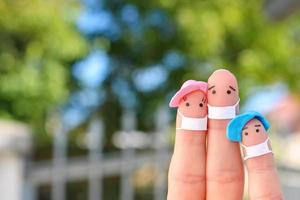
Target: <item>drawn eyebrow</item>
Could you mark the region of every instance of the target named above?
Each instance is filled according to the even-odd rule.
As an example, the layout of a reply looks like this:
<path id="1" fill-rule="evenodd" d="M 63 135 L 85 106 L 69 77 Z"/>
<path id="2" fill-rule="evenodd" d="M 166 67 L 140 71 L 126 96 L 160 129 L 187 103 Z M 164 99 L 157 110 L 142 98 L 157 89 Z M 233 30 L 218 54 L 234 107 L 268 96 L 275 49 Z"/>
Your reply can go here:
<path id="1" fill-rule="evenodd" d="M 234 91 L 236 91 L 236 89 L 234 87 L 230 86 L 228 87 Z"/>
<path id="2" fill-rule="evenodd" d="M 262 125 L 259 124 L 257 125 L 254 126 L 256 127 L 260 127 Z"/>
<path id="3" fill-rule="evenodd" d="M 214 85 L 210 87 L 207 89 L 209 90 L 215 87 Z"/>
<path id="4" fill-rule="evenodd" d="M 249 127 L 243 127 L 242 130 L 244 130 L 248 128 Z"/>

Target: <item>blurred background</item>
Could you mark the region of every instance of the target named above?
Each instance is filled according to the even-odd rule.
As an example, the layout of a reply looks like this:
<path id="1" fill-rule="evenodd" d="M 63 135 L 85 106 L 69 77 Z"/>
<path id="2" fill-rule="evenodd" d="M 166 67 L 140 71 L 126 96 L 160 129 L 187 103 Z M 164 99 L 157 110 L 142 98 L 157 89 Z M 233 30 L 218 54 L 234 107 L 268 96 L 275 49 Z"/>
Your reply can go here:
<path id="1" fill-rule="evenodd" d="M 219 68 L 229 69 L 238 77 L 242 110 L 256 110 L 264 113 L 272 123 L 271 136 L 285 195 L 287 200 L 299 199 L 300 191 L 300 0 L 294 0 L 208 0 L 199 1 L 159 0 L 50 0 L 0 0 L 0 183 L 1 199 L 6 200 L 88 200 L 134 200 L 166 200 L 167 180 L 167 171 L 174 139 L 176 111 L 168 108 L 168 101 L 186 79 L 206 80 L 213 71 Z"/>

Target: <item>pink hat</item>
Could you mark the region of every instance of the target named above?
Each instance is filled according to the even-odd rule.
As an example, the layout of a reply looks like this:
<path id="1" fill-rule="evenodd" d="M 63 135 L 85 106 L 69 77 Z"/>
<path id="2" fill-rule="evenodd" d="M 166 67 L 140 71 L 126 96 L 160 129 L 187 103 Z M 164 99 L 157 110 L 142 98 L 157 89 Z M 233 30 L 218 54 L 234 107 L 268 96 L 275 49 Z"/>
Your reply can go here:
<path id="1" fill-rule="evenodd" d="M 205 93 L 206 95 L 207 89 L 207 84 L 206 82 L 191 80 L 187 80 L 187 81 L 183 83 L 182 87 L 180 89 L 172 98 L 169 104 L 170 107 L 178 107 L 179 104 L 181 99 L 186 95 L 194 91 L 199 90 Z"/>

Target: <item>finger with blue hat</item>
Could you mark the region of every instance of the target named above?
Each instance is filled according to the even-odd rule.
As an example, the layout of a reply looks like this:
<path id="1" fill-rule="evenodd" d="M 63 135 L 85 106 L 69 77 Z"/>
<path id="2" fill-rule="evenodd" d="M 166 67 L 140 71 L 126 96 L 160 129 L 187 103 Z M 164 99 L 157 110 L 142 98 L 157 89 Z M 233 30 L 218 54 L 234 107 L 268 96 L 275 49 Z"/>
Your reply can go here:
<path id="1" fill-rule="evenodd" d="M 231 120 L 227 127 L 227 138 L 232 141 L 239 142 L 243 141 L 242 140 L 242 130 L 243 130 L 245 126 L 250 120 L 255 119 L 259 120 L 260 122 L 263 126 L 266 131 L 269 129 L 270 125 L 266 118 L 262 115 L 260 113 L 253 111 L 249 111 L 251 112 L 246 112 L 237 116 Z"/>
<path id="2" fill-rule="evenodd" d="M 230 121 L 227 127 L 227 131 L 226 135 L 229 140 L 233 142 L 239 142 L 242 148 L 245 162 L 248 172 L 249 177 L 248 182 L 250 199 L 283 199 L 282 193 L 275 162 L 272 151 L 267 131 L 269 130 L 270 126 L 269 122 L 263 115 L 259 113 L 254 111 L 249 111 L 251 112 L 246 112 L 237 116 Z"/>

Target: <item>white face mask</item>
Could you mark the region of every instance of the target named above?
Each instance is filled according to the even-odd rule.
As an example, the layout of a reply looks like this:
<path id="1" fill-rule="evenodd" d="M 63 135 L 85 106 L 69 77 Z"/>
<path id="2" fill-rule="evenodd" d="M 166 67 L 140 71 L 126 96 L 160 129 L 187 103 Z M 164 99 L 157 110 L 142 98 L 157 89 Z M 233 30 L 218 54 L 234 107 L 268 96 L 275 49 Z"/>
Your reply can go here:
<path id="1" fill-rule="evenodd" d="M 238 99 L 238 100 L 235 104 L 231 106 L 217 107 L 209 105 L 208 106 L 208 118 L 213 119 L 233 119 L 236 115 L 236 108 L 239 103 L 240 99 Z"/>
<path id="2" fill-rule="evenodd" d="M 263 143 L 251 146 L 246 146 L 242 144 L 241 145 L 244 149 L 245 151 L 244 160 L 246 160 L 250 158 L 256 157 L 267 154 L 272 152 L 271 148 L 270 150 L 268 143 L 269 139 L 268 137 Z"/>
<path id="3" fill-rule="evenodd" d="M 206 116 L 203 118 L 192 118 L 184 116 L 178 109 L 178 113 L 181 117 L 181 127 L 175 129 L 191 130 L 198 131 L 203 131 L 207 130 L 207 116 Z"/>

